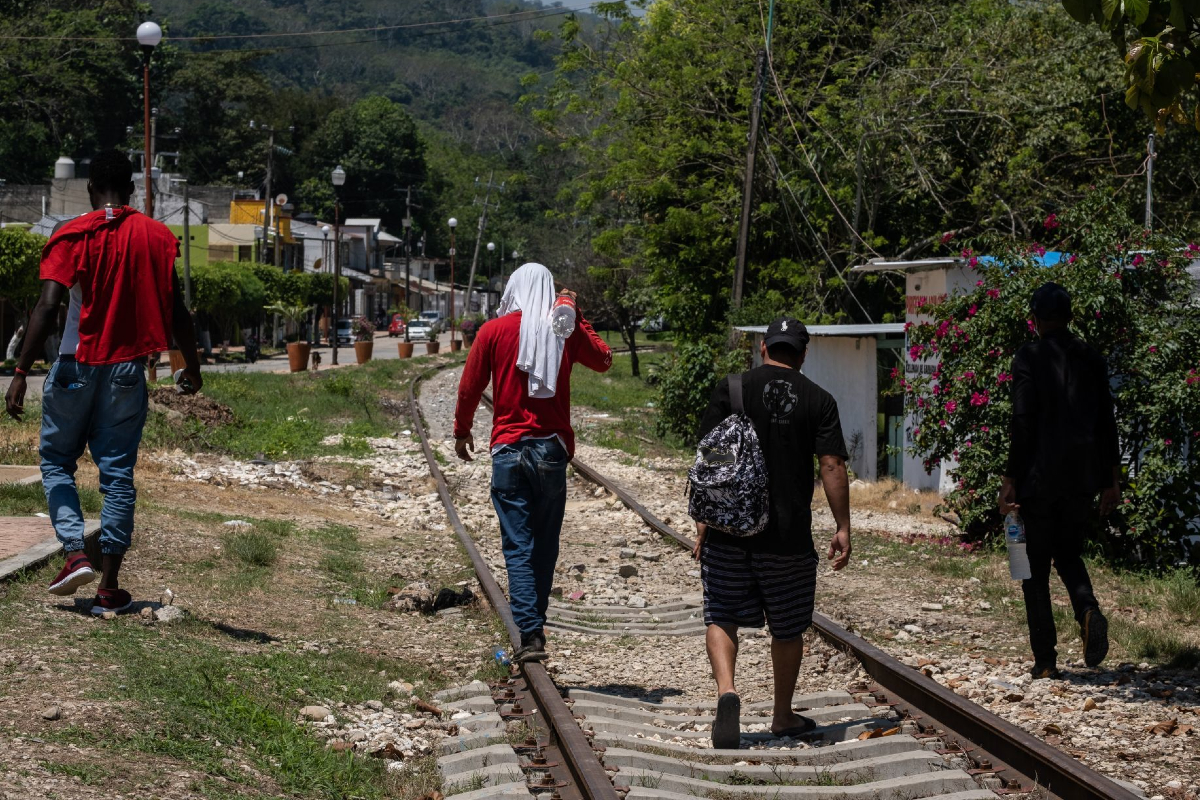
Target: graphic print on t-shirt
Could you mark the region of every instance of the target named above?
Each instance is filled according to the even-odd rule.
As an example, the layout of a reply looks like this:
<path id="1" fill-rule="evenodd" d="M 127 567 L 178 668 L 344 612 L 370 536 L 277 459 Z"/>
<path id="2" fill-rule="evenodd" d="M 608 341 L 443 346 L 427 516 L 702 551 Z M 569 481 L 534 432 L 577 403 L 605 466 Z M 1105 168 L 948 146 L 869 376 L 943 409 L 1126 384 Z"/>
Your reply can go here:
<path id="1" fill-rule="evenodd" d="M 763 403 L 770 414 L 772 423 L 781 424 L 790 424 L 790 420 L 786 419 L 794 410 L 798 402 L 798 397 L 795 389 L 790 381 L 782 379 L 778 379 L 768 382 L 763 388 Z"/>

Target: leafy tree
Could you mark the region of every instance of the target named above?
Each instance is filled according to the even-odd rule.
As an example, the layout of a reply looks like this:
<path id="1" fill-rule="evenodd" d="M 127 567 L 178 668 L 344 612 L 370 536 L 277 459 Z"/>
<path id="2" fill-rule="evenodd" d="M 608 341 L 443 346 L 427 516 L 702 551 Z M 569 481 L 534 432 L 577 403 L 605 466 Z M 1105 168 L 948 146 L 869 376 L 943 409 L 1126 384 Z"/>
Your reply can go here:
<path id="1" fill-rule="evenodd" d="M 911 360 L 933 354 L 941 359 L 936 372 L 904 384 L 908 409 L 915 415 L 914 446 L 928 461 L 956 459 L 950 475 L 957 482 L 947 501 L 976 536 L 998 531 L 1000 522 L 995 500 L 1008 455 L 1012 356 L 1019 347 L 1033 338 L 1028 305 L 1033 290 L 1047 280 L 1059 281 L 1072 294 L 1075 317 L 1072 329 L 1106 356 L 1113 381 L 1125 475 L 1127 500 L 1113 520 L 1115 531 L 1106 543 L 1112 557 L 1164 565 L 1179 558 L 1189 522 L 1200 516 L 1200 460 L 1193 457 L 1200 440 L 1200 309 L 1194 299 L 1195 286 L 1184 268 L 1200 254 L 1198 246 L 1180 247 L 1177 239 L 1151 235 L 1134 225 L 1106 196 L 1094 194 L 1059 218 L 1048 217 L 1042 239 L 1071 254 L 1053 267 L 1041 266 L 1042 245 L 991 236 L 972 244 L 973 249 L 995 256 L 985 260 L 966 250 L 963 255 L 978 277 L 975 288 L 929 310 L 934 321 L 910 331 Z"/>
<path id="2" fill-rule="evenodd" d="M 1095 24 L 1110 34 L 1125 68 L 1126 93 L 1125 102 L 1130 108 L 1141 111 L 1154 122 L 1159 132 L 1165 132 L 1166 124 L 1171 121 L 1200 128 L 1200 106 L 1195 95 L 1196 74 L 1200 69 L 1200 4 L 1190 0 L 1062 0 L 1063 7 L 1072 18 L 1085 25 Z M 1190 113 L 1186 105 L 1189 99 L 1191 103 Z"/>
<path id="3" fill-rule="evenodd" d="M 412 118 L 397 104 L 383 97 L 371 97 L 331 114 L 312 137 L 304 154 L 309 176 L 299 189 L 303 201 L 325 218 L 332 218 L 334 196 L 329 173 L 339 163 L 347 173 L 346 183 L 340 191 L 340 201 L 345 216 L 377 216 L 383 218 L 389 227 L 399 231 L 405 213 L 402 186 L 425 181 L 424 147 Z"/>
<path id="4" fill-rule="evenodd" d="M 39 265 L 42 249 L 47 241 L 46 237 L 31 233 L 20 228 L 0 228 L 0 297 L 21 309 L 28 315 L 40 295 Z"/>
<path id="5" fill-rule="evenodd" d="M 235 329 L 240 323 L 257 320 L 265 304 L 266 289 L 255 273 L 242 262 L 215 262 L 192 266 L 193 299 L 196 310 L 206 315 L 214 321 L 221 339 L 230 339 Z"/>

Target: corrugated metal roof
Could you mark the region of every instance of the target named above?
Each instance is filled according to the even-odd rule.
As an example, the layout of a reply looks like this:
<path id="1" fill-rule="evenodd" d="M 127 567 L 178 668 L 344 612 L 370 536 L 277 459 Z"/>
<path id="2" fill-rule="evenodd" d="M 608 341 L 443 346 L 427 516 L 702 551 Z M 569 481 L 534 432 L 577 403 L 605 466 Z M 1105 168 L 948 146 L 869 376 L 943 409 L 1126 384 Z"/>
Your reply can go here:
<path id="1" fill-rule="evenodd" d="M 904 323 L 884 323 L 880 324 L 817 325 L 805 326 L 811 336 L 830 336 L 863 337 L 904 333 Z M 768 328 L 764 326 L 737 326 L 736 329 L 743 332 L 765 334 Z"/>

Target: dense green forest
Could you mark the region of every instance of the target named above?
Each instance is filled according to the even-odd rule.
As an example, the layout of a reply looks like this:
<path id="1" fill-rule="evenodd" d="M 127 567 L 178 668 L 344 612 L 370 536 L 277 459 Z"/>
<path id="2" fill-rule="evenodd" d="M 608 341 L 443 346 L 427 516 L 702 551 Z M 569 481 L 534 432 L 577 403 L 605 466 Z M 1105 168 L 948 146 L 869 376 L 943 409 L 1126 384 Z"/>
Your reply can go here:
<path id="1" fill-rule="evenodd" d="M 0 176 L 12 183 L 44 180 L 60 152 L 79 157 L 102 145 L 141 146 L 139 56 L 131 35 L 140 19 L 154 17 L 168 34 L 154 55 L 152 100 L 159 110 L 159 149 L 179 152 L 179 169 L 195 183 L 262 185 L 267 153 L 266 124 L 277 130 L 272 187 L 322 215 L 331 214 L 330 168 L 342 162 L 350 176 L 341 199 L 347 215 L 379 215 L 398 232 L 408 186 L 415 187 L 418 225 L 431 255 L 447 251 L 445 218 L 460 218 L 460 253 L 474 246 L 476 177 L 507 183 L 485 238 L 554 267 L 582 289 L 595 310 L 624 325 L 660 311 L 692 341 L 716 333 L 727 319 L 753 323 L 786 308 L 812 321 L 887 321 L 901 312 L 896 277 L 853 274 L 848 269 L 869 258 L 945 254 L 986 232 L 1035 237 L 1045 219 L 1097 187 L 1132 214 L 1143 206 L 1146 135 L 1155 128 L 1136 99 L 1127 105 L 1125 77 L 1110 32 L 1076 23 L 1056 1 L 779 0 L 773 7 L 744 307 L 734 312 L 729 303 L 756 55 L 767 41 L 768 4 L 675 0 L 594 3 L 587 12 L 526 2 L 316 0 L 161 0 L 147 5 L 128 0 L 24 0 L 0 20 Z M 1199 139 L 1190 125 L 1161 130 L 1155 167 L 1155 226 L 1186 239 L 1196 227 Z"/>

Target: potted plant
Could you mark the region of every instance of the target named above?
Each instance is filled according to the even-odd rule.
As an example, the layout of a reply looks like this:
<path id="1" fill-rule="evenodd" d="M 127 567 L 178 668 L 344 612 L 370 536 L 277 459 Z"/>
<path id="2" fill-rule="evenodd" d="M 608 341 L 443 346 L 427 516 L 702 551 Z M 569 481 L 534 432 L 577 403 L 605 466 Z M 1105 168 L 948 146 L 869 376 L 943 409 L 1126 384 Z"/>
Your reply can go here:
<path id="1" fill-rule="evenodd" d="M 428 335 L 428 340 L 425 345 L 426 347 L 426 354 L 435 354 L 439 352 L 440 344 L 438 337 L 441 331 L 441 323 L 436 323 L 430 327 L 430 331 Z"/>
<path id="2" fill-rule="evenodd" d="M 354 347 L 358 364 L 362 364 L 371 360 L 373 350 L 375 327 L 374 323 L 365 316 L 360 316 L 353 319 L 351 326 L 355 338 Z"/>
<path id="3" fill-rule="evenodd" d="M 415 316 L 414 310 L 406 306 L 399 306 L 392 313 L 400 316 L 405 325 L 404 334 L 404 340 L 398 343 L 398 354 L 401 359 L 408 358 L 412 356 L 414 345 L 409 336 L 409 332 L 408 328 L 409 324 Z"/>
<path id="4" fill-rule="evenodd" d="M 294 341 L 287 344 L 289 366 L 290 372 L 307 371 L 311 348 L 310 343 L 303 341 Z M 270 314 L 277 314 L 297 326 L 301 325 L 307 316 L 312 310 L 312 306 L 292 305 L 277 303 L 267 307 L 265 311 Z"/>
<path id="5" fill-rule="evenodd" d="M 458 320 L 458 328 L 461 335 L 464 346 L 468 348 L 472 345 L 477 327 L 477 321 L 473 315 L 465 315 Z"/>

